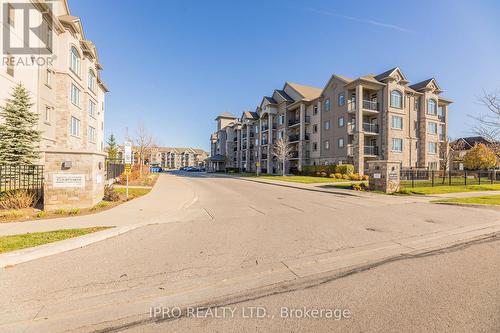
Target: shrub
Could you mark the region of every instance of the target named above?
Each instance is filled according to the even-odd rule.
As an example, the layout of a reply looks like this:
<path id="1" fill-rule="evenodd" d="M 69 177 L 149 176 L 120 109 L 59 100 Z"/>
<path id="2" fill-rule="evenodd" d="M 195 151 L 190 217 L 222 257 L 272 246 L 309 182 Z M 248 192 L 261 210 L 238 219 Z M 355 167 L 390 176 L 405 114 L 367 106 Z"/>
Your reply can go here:
<path id="1" fill-rule="evenodd" d="M 369 180 L 369 176 L 368 175 L 364 175 L 362 178 L 362 180 L 366 180 L 365 181 Z"/>
<path id="2" fill-rule="evenodd" d="M 112 185 L 106 185 L 104 191 L 104 195 L 103 199 L 104 201 L 108 201 L 115 202 L 120 200 L 120 197 L 118 193 L 117 193 Z"/>
<path id="3" fill-rule="evenodd" d="M 359 175 L 357 174 L 351 174 L 347 176 L 350 178 L 348 179 L 355 181 L 359 180 Z"/>
<path id="4" fill-rule="evenodd" d="M 46 212 L 45 211 L 41 211 L 37 213 L 36 216 L 38 218 L 44 218 L 46 216 Z"/>
<path id="5" fill-rule="evenodd" d="M 327 177 L 327 173 L 323 171 L 320 173 L 321 178 L 322 177 Z"/>
<path id="6" fill-rule="evenodd" d="M 328 176 L 331 178 L 336 178 L 336 175 L 333 173 Z"/>
<path id="7" fill-rule="evenodd" d="M 74 209 L 72 209 L 68 211 L 68 215 L 78 215 L 80 213 L 80 209 L 76 208 Z"/>
<path id="8" fill-rule="evenodd" d="M 105 201 L 102 201 L 100 202 L 94 206 L 90 208 L 90 211 L 96 211 L 106 207 L 110 204 L 109 203 Z"/>
<path id="9" fill-rule="evenodd" d="M 8 210 L 11 209 L 21 209 L 28 208 L 34 205 L 36 197 L 34 193 L 24 190 L 18 190 L 5 192 L 0 196 L 0 208 Z"/>
<path id="10" fill-rule="evenodd" d="M 54 211 L 54 214 L 59 215 L 64 215 L 66 214 L 66 210 L 64 209 L 58 209 Z"/>
<path id="11" fill-rule="evenodd" d="M 335 177 L 338 179 L 342 179 L 342 174 L 340 173 L 335 173 Z"/>
<path id="12" fill-rule="evenodd" d="M 24 215 L 23 214 L 23 213 L 19 211 L 13 210 L 7 210 L 9 211 L 0 212 L 0 219 L 11 219 L 18 218 Z"/>
<path id="13" fill-rule="evenodd" d="M 367 191 L 368 189 L 368 188 L 365 183 L 360 183 L 362 184 L 354 184 L 350 187 L 354 190 L 357 191 Z"/>
<path id="14" fill-rule="evenodd" d="M 341 164 L 336 166 L 335 171 L 336 173 L 340 173 L 345 175 L 346 174 L 350 174 L 354 173 L 354 166 L 351 164 Z"/>
<path id="15" fill-rule="evenodd" d="M 342 179 L 346 180 L 350 180 L 350 179 L 349 175 L 345 174 L 343 174 L 342 177 Z"/>

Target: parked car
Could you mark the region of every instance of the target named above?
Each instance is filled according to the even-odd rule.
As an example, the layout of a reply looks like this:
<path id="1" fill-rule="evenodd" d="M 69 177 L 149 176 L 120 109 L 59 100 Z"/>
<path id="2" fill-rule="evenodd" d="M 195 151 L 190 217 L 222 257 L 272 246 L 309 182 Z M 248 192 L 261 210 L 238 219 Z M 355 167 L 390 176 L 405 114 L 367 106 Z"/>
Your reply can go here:
<path id="1" fill-rule="evenodd" d="M 200 168 L 196 167 L 189 167 L 188 170 L 185 171 L 192 172 L 197 172 L 201 171 Z"/>

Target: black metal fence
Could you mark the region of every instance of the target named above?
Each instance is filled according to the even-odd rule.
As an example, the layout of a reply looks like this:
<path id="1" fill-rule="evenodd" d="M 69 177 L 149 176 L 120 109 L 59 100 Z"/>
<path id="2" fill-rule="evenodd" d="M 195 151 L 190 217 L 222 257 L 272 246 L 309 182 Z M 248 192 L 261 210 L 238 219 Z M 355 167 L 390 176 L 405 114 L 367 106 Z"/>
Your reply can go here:
<path id="1" fill-rule="evenodd" d="M 500 184 L 500 170 L 481 170 L 477 171 L 461 170 L 460 171 L 450 170 L 445 171 L 443 170 L 411 169 L 402 169 L 400 173 L 401 187 L 424 187 L 447 186 L 462 186 L 477 185 Z"/>
<path id="2" fill-rule="evenodd" d="M 0 165 L 0 193 L 17 190 L 26 190 L 35 194 L 37 202 L 43 198 L 44 172 L 44 167 L 41 165 Z"/>
<path id="3" fill-rule="evenodd" d="M 107 180 L 116 178 L 120 176 L 125 170 L 125 164 L 124 164 L 122 159 L 106 159 L 106 174 Z"/>

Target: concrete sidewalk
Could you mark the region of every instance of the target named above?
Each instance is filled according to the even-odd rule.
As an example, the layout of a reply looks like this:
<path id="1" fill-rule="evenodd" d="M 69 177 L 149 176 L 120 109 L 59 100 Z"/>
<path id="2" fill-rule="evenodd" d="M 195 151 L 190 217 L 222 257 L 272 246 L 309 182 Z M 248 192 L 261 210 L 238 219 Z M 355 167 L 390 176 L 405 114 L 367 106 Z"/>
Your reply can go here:
<path id="1" fill-rule="evenodd" d="M 161 175 L 152 191 L 144 196 L 127 202 L 109 210 L 94 214 L 89 215 L 23 222 L 5 223 L 0 223 L 0 236 L 5 235 L 10 235 L 66 229 L 82 228 L 100 226 L 114 226 L 118 227 L 134 225 L 144 225 L 162 222 L 168 222 L 175 221 L 174 215 L 184 208 L 196 201 L 196 195 L 193 189 L 188 186 L 176 177 L 171 175 Z"/>

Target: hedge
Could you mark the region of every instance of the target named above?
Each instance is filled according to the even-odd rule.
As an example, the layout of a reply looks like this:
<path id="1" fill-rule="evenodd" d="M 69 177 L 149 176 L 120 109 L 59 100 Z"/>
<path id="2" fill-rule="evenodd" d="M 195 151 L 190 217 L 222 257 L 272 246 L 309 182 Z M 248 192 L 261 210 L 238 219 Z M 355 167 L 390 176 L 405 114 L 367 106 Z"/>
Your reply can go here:
<path id="1" fill-rule="evenodd" d="M 346 174 L 349 175 L 354 173 L 354 166 L 351 164 L 340 164 L 342 165 L 337 165 L 335 171 L 336 169 L 336 173 Z"/>
<path id="2" fill-rule="evenodd" d="M 354 166 L 350 164 L 343 164 L 339 165 L 329 165 L 307 166 L 303 166 L 302 170 L 302 174 L 306 175 L 315 176 L 321 176 L 321 174 L 326 174 L 326 176 L 337 173 L 344 174 L 348 175 L 354 173 Z"/>

